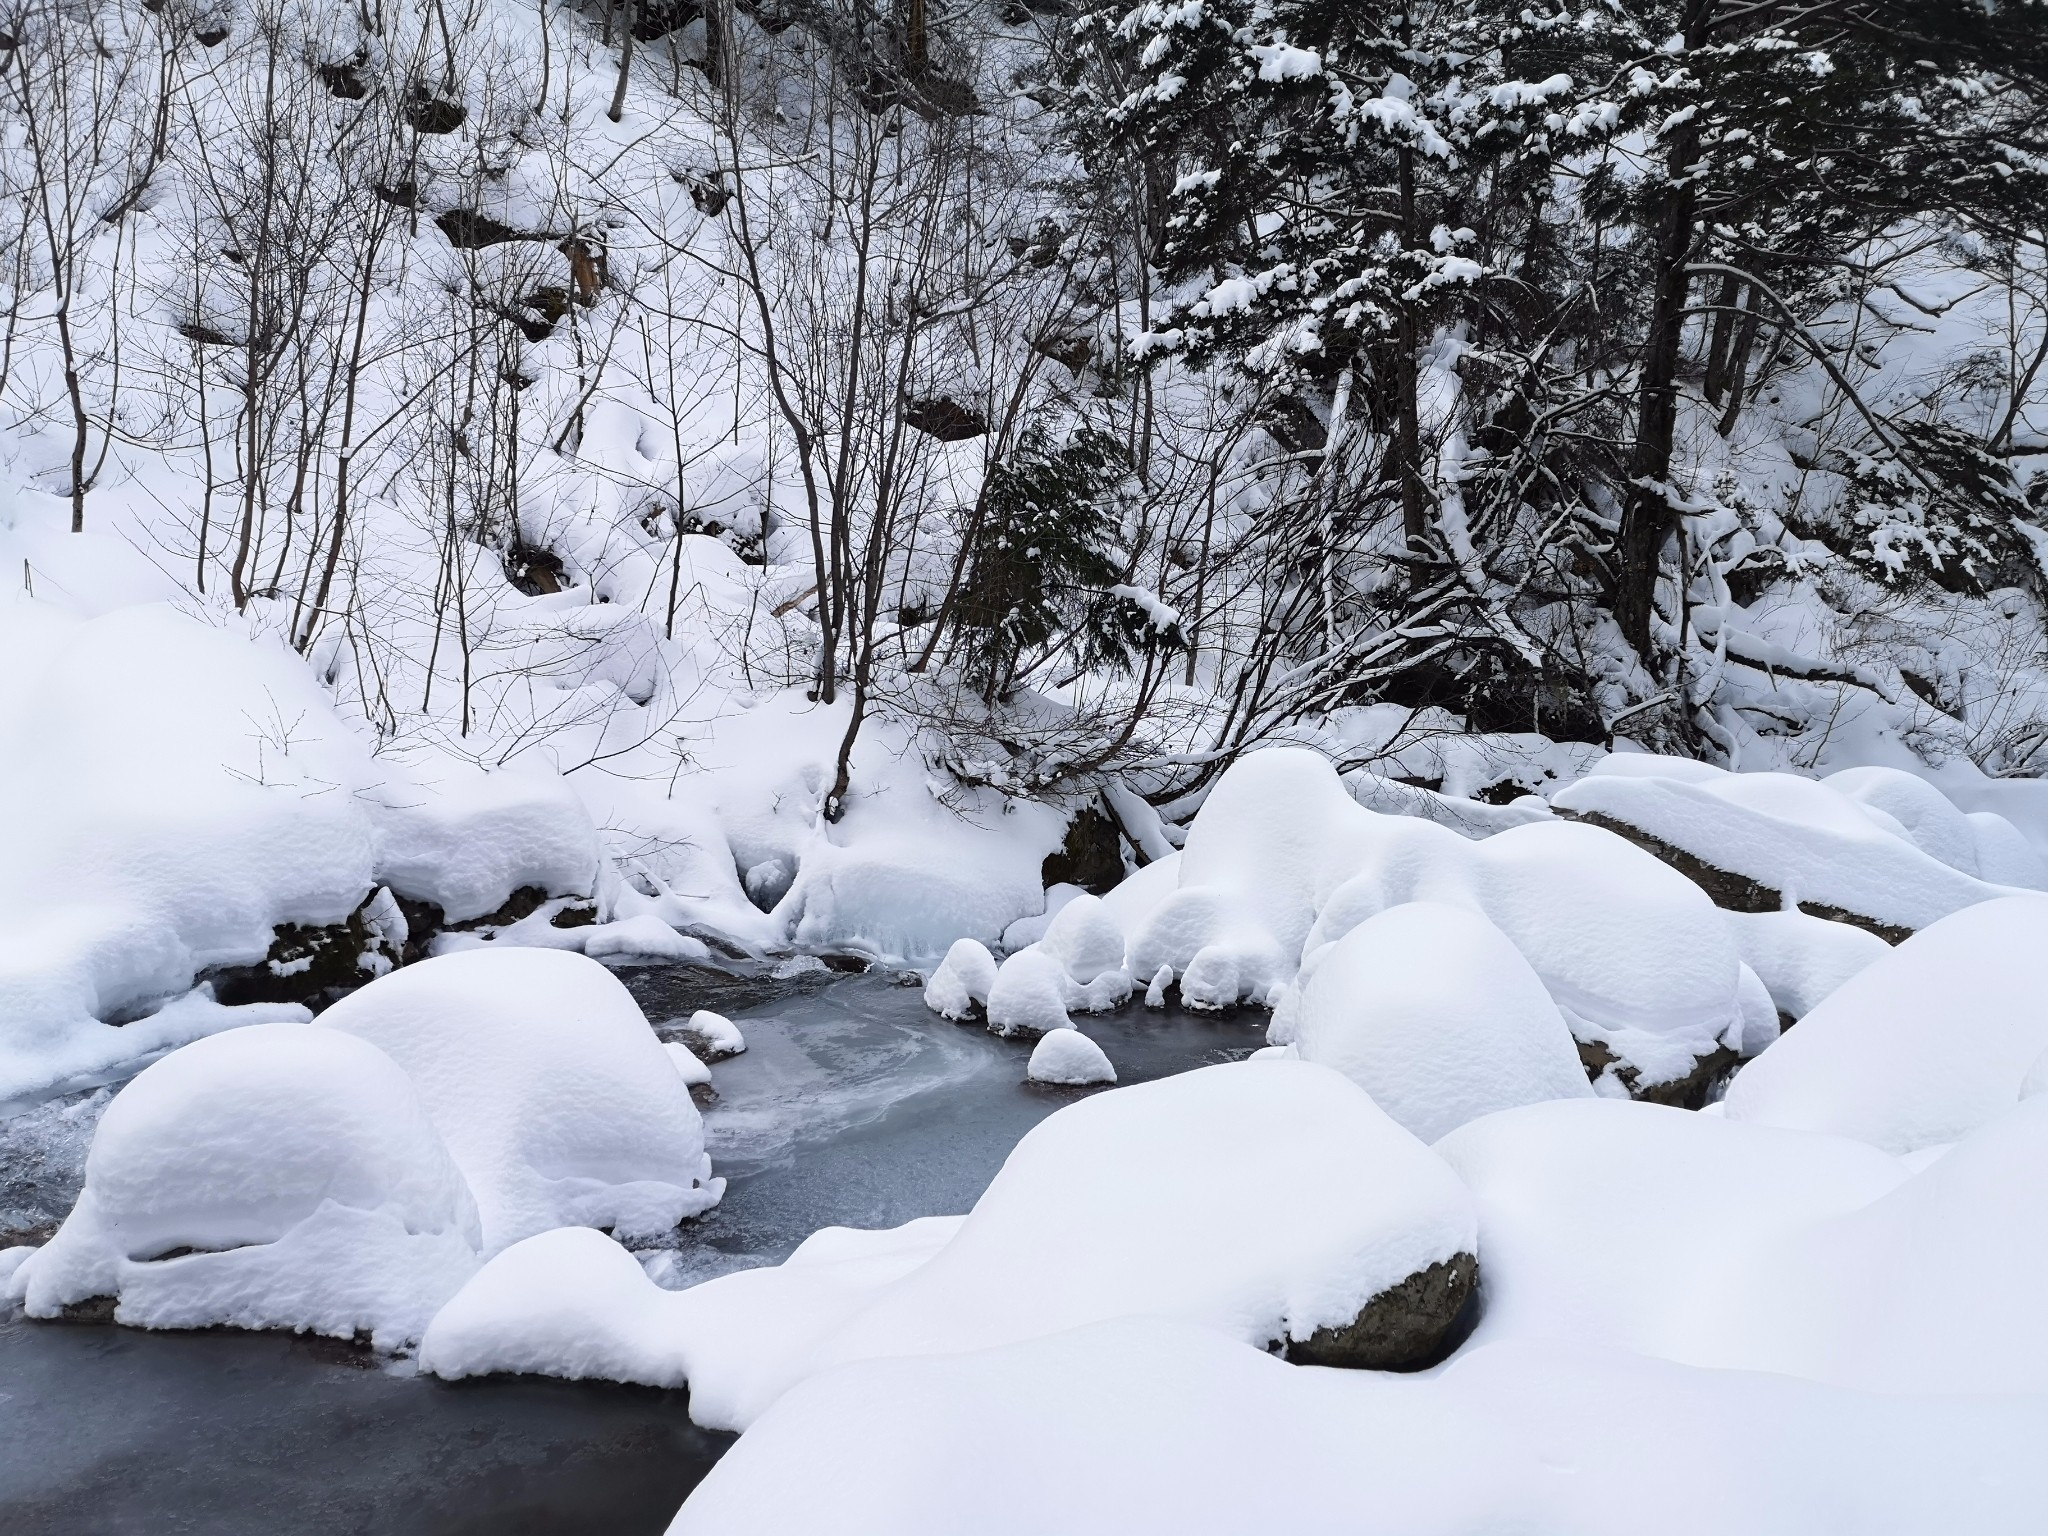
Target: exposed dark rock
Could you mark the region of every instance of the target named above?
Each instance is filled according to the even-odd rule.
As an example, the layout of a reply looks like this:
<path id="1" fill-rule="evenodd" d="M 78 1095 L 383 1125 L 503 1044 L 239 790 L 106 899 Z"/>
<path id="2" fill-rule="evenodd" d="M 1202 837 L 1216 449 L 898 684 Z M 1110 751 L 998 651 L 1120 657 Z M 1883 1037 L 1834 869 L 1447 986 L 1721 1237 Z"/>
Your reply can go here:
<path id="1" fill-rule="evenodd" d="M 517 590 L 529 597 L 559 593 L 568 586 L 564 562 L 558 555 L 547 549 L 516 543 L 505 551 L 502 562 L 507 581 Z"/>
<path id="2" fill-rule="evenodd" d="M 18 1246 L 36 1246 L 48 1242 L 55 1234 L 62 1222 L 52 1221 L 30 1226 L 0 1230 L 0 1250 Z"/>
<path id="3" fill-rule="evenodd" d="M 265 959 L 252 965 L 223 968 L 208 974 L 217 1000 L 231 1006 L 261 1002 L 305 1004 L 316 1008 L 370 981 L 401 960 L 367 921 L 368 900 L 340 923 L 321 926 L 279 924 Z"/>
<path id="4" fill-rule="evenodd" d="M 1469 1330 L 1479 1265 L 1474 1255 L 1461 1253 L 1431 1265 L 1371 1298 L 1353 1321 L 1343 1326 L 1318 1328 L 1307 1341 L 1287 1341 L 1284 1354 L 1291 1363 L 1361 1369 L 1415 1372 L 1436 1365 L 1449 1355 Z"/>
<path id="5" fill-rule="evenodd" d="M 988 429 L 986 418 L 976 409 L 945 397 L 929 397 L 907 401 L 903 408 L 903 420 L 911 427 L 945 442 L 968 440 L 985 434 Z"/>
<path id="6" fill-rule="evenodd" d="M 224 22 L 210 21 L 195 28 L 192 34 L 194 40 L 202 46 L 209 49 L 217 46 L 226 41 L 230 34 L 228 26 Z"/>
<path id="7" fill-rule="evenodd" d="M 1702 888 L 1716 905 L 1726 910 L 1749 913 L 1777 912 L 1785 907 L 1782 893 L 1750 877 L 1718 867 L 1643 830 L 1617 818 L 1596 811 L 1575 812 L 1559 809 L 1556 814 L 1614 832 L 1659 858 Z M 1825 903 L 1801 900 L 1796 909 L 1813 916 L 1857 926 L 1896 946 L 1912 935 L 1913 930 Z"/>
<path id="8" fill-rule="evenodd" d="M 708 217 L 715 217 L 721 213 L 730 200 L 732 190 L 724 184 L 722 172 L 716 171 L 705 173 L 692 170 L 674 173 L 675 179 L 688 189 L 693 205 Z"/>
<path id="9" fill-rule="evenodd" d="M 474 208 L 456 208 L 436 215 L 435 224 L 457 249 L 480 249 L 504 243 L 546 241 L 556 238 L 548 232 L 520 230 Z"/>
<path id="10" fill-rule="evenodd" d="M 179 333 L 197 344 L 222 346 L 237 344 L 237 338 L 203 322 L 195 320 L 181 323 L 177 327 Z"/>
<path id="11" fill-rule="evenodd" d="M 1633 1100 L 1698 1111 L 1708 1102 L 1714 1086 L 1740 1063 L 1739 1053 L 1731 1047 L 1719 1046 L 1695 1059 L 1693 1066 L 1678 1078 L 1648 1084 L 1640 1082 L 1638 1069 L 1622 1060 L 1601 1041 L 1576 1041 L 1579 1056 L 1590 1080 L 1597 1081 L 1610 1066 Z"/>
<path id="12" fill-rule="evenodd" d="M 410 211 L 418 209 L 421 203 L 421 194 L 417 183 L 409 178 L 403 178 L 390 184 L 378 182 L 372 184 L 372 191 L 377 198 L 393 206 Z"/>
<path id="13" fill-rule="evenodd" d="M 1071 884 L 1100 895 L 1120 884 L 1125 875 L 1119 833 L 1115 822 L 1094 803 L 1081 808 L 1070 822 L 1061 848 L 1046 857 L 1041 868 L 1041 883 L 1048 887 L 1057 884 Z"/>
<path id="14" fill-rule="evenodd" d="M 114 1323 L 118 1302 L 117 1298 L 106 1296 L 88 1298 L 64 1306 L 56 1318 L 44 1320 L 67 1323 L 104 1324 Z"/>
<path id="15" fill-rule="evenodd" d="M 336 98 L 353 101 L 365 99 L 369 95 L 371 84 L 368 55 L 359 49 L 352 57 L 336 62 L 316 62 L 313 67 L 314 73 Z"/>
<path id="16" fill-rule="evenodd" d="M 1094 357 L 1095 346 L 1093 337 L 1077 333 L 1043 335 L 1030 343 L 1033 351 L 1066 367 L 1070 373 L 1078 375 L 1086 369 Z"/>
<path id="17" fill-rule="evenodd" d="M 872 962 L 867 958 L 856 954 L 834 953 L 818 955 L 819 960 L 832 972 L 845 975 L 864 974 L 870 969 Z"/>
<path id="18" fill-rule="evenodd" d="M 466 120 L 467 112 L 464 103 L 439 97 L 423 89 L 416 89 L 408 97 L 401 114 L 405 124 L 422 135 L 445 135 L 457 131 Z"/>

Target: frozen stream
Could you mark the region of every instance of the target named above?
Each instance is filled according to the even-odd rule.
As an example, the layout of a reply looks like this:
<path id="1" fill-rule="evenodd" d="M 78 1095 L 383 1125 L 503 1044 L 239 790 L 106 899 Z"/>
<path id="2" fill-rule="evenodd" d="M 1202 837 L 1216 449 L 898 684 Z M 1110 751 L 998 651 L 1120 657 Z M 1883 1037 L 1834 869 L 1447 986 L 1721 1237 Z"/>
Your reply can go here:
<path id="1" fill-rule="evenodd" d="M 658 1531 L 730 1440 L 690 1425 L 683 1394 L 522 1378 L 451 1384 L 420 1380 L 323 1341 L 223 1332 L 178 1334 L 17 1320 L 0 1324 L 0 1529 L 13 1536 L 191 1532 L 357 1536 Z M 692 968 L 642 967 L 620 973 L 662 1031 L 704 1006 L 739 1020 L 750 1049 L 716 1065 L 705 1120 L 715 1165 L 730 1183 L 722 1206 L 683 1233 L 671 1285 L 781 1258 L 820 1225 L 884 1226 L 967 1209 L 1029 1126 L 1075 1096 L 1023 1083 L 1028 1046 L 937 1019 L 889 973 L 827 981 L 817 973 L 783 982 L 723 977 Z M 1263 1040 L 1253 1022 L 1132 1008 L 1085 1022 L 1128 1084 L 1248 1052 Z M 64 1203 L 96 1104 L 83 1104 L 63 1124 L 44 1114 L 33 1134 L 0 1121 L 0 1196 L 16 1213 Z"/>

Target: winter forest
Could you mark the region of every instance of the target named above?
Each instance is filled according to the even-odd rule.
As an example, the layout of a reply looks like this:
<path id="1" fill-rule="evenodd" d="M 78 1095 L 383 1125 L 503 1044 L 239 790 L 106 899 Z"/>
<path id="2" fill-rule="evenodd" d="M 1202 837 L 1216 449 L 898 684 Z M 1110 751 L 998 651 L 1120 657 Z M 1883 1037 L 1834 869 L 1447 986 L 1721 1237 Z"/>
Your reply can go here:
<path id="1" fill-rule="evenodd" d="M 0 1528 L 30 1536 L 150 1529 L 437 1536 L 463 1531 L 1488 1536 L 2032 1535 L 2048 1516 L 2048 214 L 2048 0 L 0 0 Z"/>

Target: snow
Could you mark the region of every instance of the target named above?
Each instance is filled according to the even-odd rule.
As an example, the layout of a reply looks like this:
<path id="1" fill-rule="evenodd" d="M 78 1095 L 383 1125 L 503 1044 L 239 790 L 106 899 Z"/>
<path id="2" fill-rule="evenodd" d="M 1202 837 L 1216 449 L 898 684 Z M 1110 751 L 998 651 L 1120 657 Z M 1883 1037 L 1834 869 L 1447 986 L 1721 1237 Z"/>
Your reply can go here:
<path id="1" fill-rule="evenodd" d="M 600 964 L 567 951 L 489 947 L 425 960 L 380 979 L 329 1008 L 322 1021 L 379 1045 L 410 1077 L 478 1200 L 486 1255 L 552 1227 L 592 1224 L 632 1237 L 656 1237 L 715 1204 L 724 1185 L 711 1177 L 699 1114 L 670 1059 L 625 987 Z"/>
<path id="2" fill-rule="evenodd" d="M 1789 905 L 1814 904 L 1888 927 L 1915 931 L 1965 906 L 2008 893 L 1930 852 L 1884 806 L 1891 803 L 1915 818 L 1922 839 L 1976 868 L 1974 830 L 1966 850 L 1956 824 L 1929 814 L 1931 802 L 1878 772 L 1852 776 L 1847 791 L 1787 773 L 1726 773 L 1693 762 L 1671 772 L 1672 759 L 1619 755 L 1550 797 L 1553 807 L 1634 828 L 1713 867 L 1746 878 Z"/>
<path id="3" fill-rule="evenodd" d="M 290 1328 L 348 1337 L 364 1331 L 383 1349 L 417 1338 L 436 1308 L 464 1282 L 477 1265 L 478 1213 L 467 1185 L 411 1082 L 391 1059 L 364 1039 L 319 1025 L 263 1024 L 228 1031 L 187 1045 L 144 1070 L 107 1106 L 88 1154 L 84 1192 L 56 1236 L 19 1266 L 11 1283 L 32 1316 L 54 1316 L 65 1306 L 101 1295 L 118 1297 L 117 1320 L 151 1328 Z"/>
<path id="4" fill-rule="evenodd" d="M 1474 1218 L 1466 1193 L 1448 1169 L 1341 1074 L 1302 1061 L 1225 1064 L 1091 1096 L 1058 1111 L 1025 1136 L 959 1229 L 928 1261 L 870 1287 L 860 1304 L 835 1291 L 829 1327 L 812 1314 L 808 1283 L 788 1277 L 792 1265 L 731 1275 L 692 1290 L 687 1342 L 694 1417 L 713 1426 L 742 1427 L 794 1380 L 845 1362 L 903 1354 L 957 1353 L 1059 1332 L 1103 1319 L 1137 1314 L 1202 1322 L 1260 1347 L 1351 1322 L 1369 1299 L 1423 1268 L 1473 1250 Z M 738 1330 L 814 1340 L 798 1354 L 777 1349 L 765 1366 L 720 1343 Z"/>
<path id="5" fill-rule="evenodd" d="M 1413 902 L 1387 908 L 1319 951 L 1303 971 L 1293 1040 L 1300 1058 L 1340 1070 L 1371 1095 L 1375 1103 L 1415 1136 L 1428 1143 L 1481 1114 L 1541 1100 L 1590 1096 L 1592 1091 L 1567 1025 L 1534 971 L 1501 931 L 1471 910 L 1435 902 Z"/>
<path id="6" fill-rule="evenodd" d="M 1030 1058 L 1026 1075 L 1031 1082 L 1063 1086 L 1085 1086 L 1115 1083 L 1115 1069 L 1101 1047 L 1073 1027 L 1048 1031 L 1041 1037 Z"/>
<path id="7" fill-rule="evenodd" d="M 1968 907 L 1920 932 L 1846 981 L 1736 1077 L 1728 1092 L 1726 1112 L 1731 1119 L 1851 1136 L 1898 1154 L 1955 1141 L 2017 1104 L 2022 1081 L 2048 1043 L 2048 899 L 2024 895 Z"/>
<path id="8" fill-rule="evenodd" d="M 619 957 L 687 962 L 709 959 L 711 951 L 702 941 L 678 932 L 666 922 L 651 914 L 641 914 L 630 918 L 593 926 L 580 930 L 562 930 L 582 953 L 591 958 Z"/>
<path id="9" fill-rule="evenodd" d="M 815 1377 L 780 1400 L 713 1469 L 670 1526 L 671 1536 L 942 1536 L 969 1529 L 981 1536 L 1117 1536 L 1138 1530 L 1216 1536 L 1268 1530 L 1319 1536 L 1368 1531 L 1434 1536 L 1517 1530 L 1636 1536 L 1649 1509 L 1669 1536 L 1803 1536 L 1830 1529 L 1874 1536 L 1940 1536 L 1959 1529 L 2016 1536 L 2036 1530 L 2048 1483 L 2037 1453 L 2048 1415 L 2040 1400 L 1899 1398 L 1745 1373 L 1703 1371 L 1594 1350 L 1507 1345 L 1465 1352 L 1442 1371 L 1417 1377 L 1294 1368 L 1209 1329 L 1154 1319 L 1123 1319 L 974 1354 L 870 1361 Z"/>

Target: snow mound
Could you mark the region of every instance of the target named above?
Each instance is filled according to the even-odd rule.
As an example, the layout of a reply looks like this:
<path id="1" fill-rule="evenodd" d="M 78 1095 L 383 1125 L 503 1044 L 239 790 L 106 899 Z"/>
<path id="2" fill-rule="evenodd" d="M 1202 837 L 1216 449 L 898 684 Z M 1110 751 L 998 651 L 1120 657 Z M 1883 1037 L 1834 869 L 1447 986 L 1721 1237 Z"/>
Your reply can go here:
<path id="1" fill-rule="evenodd" d="M 1304 1343 L 1321 1329 L 1349 1325 L 1373 1298 L 1430 1267 L 1476 1250 L 1470 1199 L 1449 1169 L 1339 1073 L 1299 1061 L 1216 1066 L 1083 1099 L 1045 1119 L 1020 1142 L 956 1234 L 927 1261 L 874 1288 L 864 1308 L 833 1298 L 845 1321 L 823 1328 L 782 1267 L 733 1275 L 683 1294 L 695 1299 L 688 1324 L 694 1412 L 705 1422 L 739 1427 L 802 1375 L 836 1364 L 891 1355 L 965 1352 L 1133 1313 L 1198 1321 L 1251 1344 Z M 718 1341 L 744 1333 L 818 1340 L 759 1365 Z"/>
<path id="2" fill-rule="evenodd" d="M 2027 895 L 1973 905 L 1930 926 L 1845 981 L 1778 1042 L 1743 1069 L 1729 1088 L 1725 1111 L 1730 1119 L 1851 1136 L 1898 1154 L 1952 1142 L 2015 1105 L 2029 1069 L 2048 1044 L 2048 900 Z"/>
<path id="3" fill-rule="evenodd" d="M 1989 812 L 1966 813 L 1932 784 L 1900 769 L 1863 765 L 1829 774 L 1822 781 L 1827 787 L 1890 818 L 1916 847 L 1954 869 L 1989 881 L 2036 889 L 2048 887 L 2048 871 L 2017 829 L 2003 817 Z"/>
<path id="4" fill-rule="evenodd" d="M 1029 1060 L 1027 1074 L 1029 1081 L 1059 1086 L 1083 1086 L 1115 1083 L 1116 1071 L 1099 1045 L 1073 1028 L 1052 1030 L 1041 1037 Z"/>
<path id="5" fill-rule="evenodd" d="M 318 1025 L 268 1024 L 236 1029 L 187 1045 L 144 1070 L 108 1105 L 87 1157 L 85 1190 L 57 1235 L 17 1269 L 13 1284 L 33 1316 L 55 1316 L 66 1306 L 98 1296 L 118 1297 L 117 1320 L 144 1327 L 290 1328 L 346 1337 L 365 1331 L 386 1349 L 416 1338 L 436 1309 L 477 1266 L 478 1216 L 470 1192 L 410 1081 L 383 1051 L 355 1036 Z"/>
<path id="6" fill-rule="evenodd" d="M 1541 1100 L 1590 1096 L 1592 1090 L 1566 1023 L 1527 961 L 1491 922 L 1470 910 L 1431 901 L 1390 906 L 1318 952 L 1302 972 L 1294 1043 L 1301 1059 L 1333 1067 L 1360 1085 L 1398 1123 L 1425 1142 L 1483 1114 Z"/>
<path id="7" fill-rule="evenodd" d="M 1669 759 L 1630 755 L 1608 758 L 1588 776 L 1552 795 L 1553 806 L 1655 845 L 1707 886 L 1724 906 L 1755 912 L 1797 906 L 1821 916 L 1842 917 L 1894 938 L 1924 927 L 1957 910 L 2010 892 L 1975 876 L 1974 832 L 1959 831 L 1918 789 L 1905 790 L 1896 779 L 1872 769 L 1851 776 L 1846 789 L 1784 773 L 1731 773 L 1690 762 L 1677 771 Z M 1927 843 L 1968 862 L 1970 872 L 1931 853 L 1885 806 L 1889 803 L 1911 816 Z"/>
<path id="8" fill-rule="evenodd" d="M 655 1236 L 715 1205 L 724 1185 L 711 1177 L 700 1118 L 684 1084 L 628 991 L 607 969 L 582 955 L 556 950 L 487 947 L 430 959 L 384 977 L 329 1008 L 322 1021 L 379 1045 L 408 1073 L 477 1198 L 487 1255 L 538 1232 L 565 1225 L 605 1226 L 626 1237 Z"/>
<path id="9" fill-rule="evenodd" d="M 954 942 L 927 982 L 923 995 L 926 1006 L 946 1018 L 959 1020 L 971 1017 L 975 1009 L 986 1007 L 998 973 L 997 963 L 985 945 L 972 938 L 962 938 Z"/>
<path id="10" fill-rule="evenodd" d="M 1862 969 L 1892 952 L 1884 940 L 1854 925 L 1818 918 L 1796 910 L 1756 913 L 1725 912 L 1724 918 L 1746 965 L 1760 978 L 1776 1011 L 1797 1022 Z"/>
<path id="11" fill-rule="evenodd" d="M 817 1377 L 782 1399 L 718 1463 L 672 1522 L 670 1536 L 1044 1536 L 1125 1536 L 1129 1533 L 1456 1536 L 1512 1530 L 1639 1536 L 1649 1509 L 1662 1536 L 1804 1536 L 1827 1530 L 1874 1536 L 2026 1536 L 2037 1529 L 2048 1483 L 2037 1453 L 2048 1415 L 2040 1400 L 1916 1400 L 1576 1350 L 1507 1346 L 1465 1351 L 1442 1371 L 1419 1377 L 1297 1369 L 1209 1330 L 1152 1319 L 1124 1319 L 974 1355 L 874 1361 Z M 1713 1477 L 1700 1476 L 1702 1456 L 1719 1447 Z"/>
<path id="12" fill-rule="evenodd" d="M 708 959 L 710 951 L 702 941 L 678 932 L 662 919 L 650 913 L 642 913 L 633 917 L 579 930 L 566 930 L 570 935 L 581 934 L 580 951 L 591 958 L 624 957 L 686 962 Z"/>
<path id="13" fill-rule="evenodd" d="M 421 1371 L 449 1379 L 494 1374 L 536 1374 L 576 1379 L 595 1378 L 661 1387 L 682 1386 L 683 1372 L 666 1319 L 670 1294 L 655 1286 L 634 1257 L 608 1235 L 587 1227 L 562 1227 L 527 1238 L 499 1252 L 434 1316 L 421 1341 L 418 1358 Z"/>

